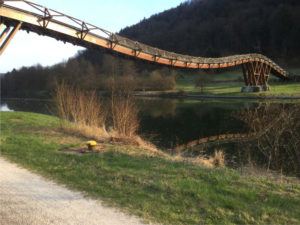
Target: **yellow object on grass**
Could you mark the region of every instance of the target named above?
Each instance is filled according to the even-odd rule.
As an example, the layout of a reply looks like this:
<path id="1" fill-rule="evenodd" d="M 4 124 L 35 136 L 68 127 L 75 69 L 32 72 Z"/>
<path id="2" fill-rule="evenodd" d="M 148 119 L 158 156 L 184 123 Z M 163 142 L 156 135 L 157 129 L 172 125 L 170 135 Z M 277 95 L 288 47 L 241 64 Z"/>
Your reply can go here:
<path id="1" fill-rule="evenodd" d="M 95 141 L 89 141 L 88 140 L 87 145 L 94 146 L 98 145 L 97 144 L 97 142 Z"/>

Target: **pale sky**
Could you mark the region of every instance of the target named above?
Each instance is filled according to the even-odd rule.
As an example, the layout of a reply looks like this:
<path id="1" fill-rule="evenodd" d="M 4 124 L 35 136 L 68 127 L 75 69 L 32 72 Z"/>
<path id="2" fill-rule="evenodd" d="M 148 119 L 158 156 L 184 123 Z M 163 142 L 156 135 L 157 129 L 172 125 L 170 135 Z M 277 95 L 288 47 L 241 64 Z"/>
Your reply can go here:
<path id="1" fill-rule="evenodd" d="M 121 29 L 139 22 L 144 18 L 148 18 L 152 15 L 177 6 L 186 0 L 81 0 L 32 0 L 33 2 L 84 21 L 112 32 L 117 32 Z M 49 37 L 39 36 L 33 33 L 27 34 L 27 32 L 19 31 L 3 54 L 0 58 L 0 73 L 4 73 L 24 66 L 30 66 L 38 64 L 45 66 L 52 65 L 66 60 L 70 57 L 75 55 L 77 51 L 83 49 L 83 48 L 69 44 L 65 44 Z"/>

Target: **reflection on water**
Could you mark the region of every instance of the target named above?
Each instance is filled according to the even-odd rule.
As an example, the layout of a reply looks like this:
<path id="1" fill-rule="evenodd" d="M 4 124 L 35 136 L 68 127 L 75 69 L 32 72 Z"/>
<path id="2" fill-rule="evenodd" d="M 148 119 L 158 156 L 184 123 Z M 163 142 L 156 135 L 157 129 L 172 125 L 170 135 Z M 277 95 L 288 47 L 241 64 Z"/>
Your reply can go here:
<path id="1" fill-rule="evenodd" d="M 144 100 L 141 105 L 142 110 L 141 123 L 141 133 L 153 135 L 151 141 L 160 146 L 166 148 L 170 148 L 204 137 L 227 133 L 238 133 L 242 127 L 243 123 L 232 115 L 233 112 L 239 111 L 244 108 L 244 103 L 225 102 L 197 101 L 162 100 L 156 99 L 154 100 Z"/>
<path id="2" fill-rule="evenodd" d="M 140 117 L 141 121 L 139 133 L 146 139 L 163 149 L 174 149 L 175 146 L 181 145 L 197 139 L 224 134 L 248 133 L 249 129 L 249 123 L 245 122 L 239 115 L 246 111 L 254 111 L 259 108 L 264 110 L 267 106 L 275 112 L 279 108 L 284 104 L 274 103 L 270 103 L 226 101 L 214 101 L 186 100 L 147 98 L 140 98 L 136 100 L 140 108 Z M 265 168 L 266 164 L 270 163 L 269 156 L 260 151 L 253 151 L 256 147 L 254 146 L 251 151 L 246 149 L 239 143 L 216 143 L 211 145 L 198 146 L 192 149 L 191 155 L 204 154 L 212 154 L 215 149 L 221 149 L 225 151 L 226 159 L 231 167 L 238 167 L 243 166 L 248 163 L 252 163 Z M 8 101 L 2 100 L 1 107 L 2 112 L 10 110 L 32 112 L 48 114 L 54 114 L 53 106 L 53 102 L 49 101 L 26 101 L 22 100 L 14 101 Z M 273 165 L 266 165 L 270 168 L 281 170 L 284 168 L 286 173 L 290 173 L 295 168 L 300 168 L 300 148 L 294 154 L 299 155 L 298 158 L 293 157 L 293 169 L 289 164 L 291 155 L 284 154 L 280 156 L 281 164 L 274 161 Z M 285 107 L 286 110 L 291 107 Z M 291 106 L 294 104 L 286 104 Z"/>
<path id="3" fill-rule="evenodd" d="M 2 99 L 1 102 L 1 111 L 14 111 L 31 112 L 54 115 L 53 105 L 53 101 L 47 100 L 29 100 L 25 99 L 11 100 Z"/>
<path id="4" fill-rule="evenodd" d="M 14 111 L 10 109 L 9 108 L 7 104 L 1 104 L 0 107 L 0 111 Z"/>

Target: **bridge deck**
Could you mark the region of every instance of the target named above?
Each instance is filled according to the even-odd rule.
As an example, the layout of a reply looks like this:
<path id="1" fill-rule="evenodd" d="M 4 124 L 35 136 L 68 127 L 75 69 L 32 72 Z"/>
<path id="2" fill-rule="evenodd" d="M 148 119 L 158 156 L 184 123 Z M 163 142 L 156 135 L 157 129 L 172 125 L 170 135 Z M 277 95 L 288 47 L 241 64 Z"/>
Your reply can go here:
<path id="1" fill-rule="evenodd" d="M 7 27 L 16 27 L 21 22 L 22 24 L 21 29 L 43 35 L 49 36 L 65 42 L 68 42 L 85 47 L 90 48 L 100 47 L 131 56 L 161 64 L 177 67 L 197 69 L 214 69 L 232 67 L 244 64 L 253 64 L 258 63 L 269 67 L 272 74 L 282 79 L 289 79 L 289 73 L 280 67 L 274 62 L 266 56 L 259 54 L 249 54 L 239 55 L 217 58 L 205 58 L 179 54 L 163 50 L 143 44 L 115 34 L 82 21 L 36 4 L 27 1 L 19 0 L 4 0 L 0 7 L 0 25 L 3 24 Z M 27 5 L 36 10 L 36 12 L 25 10 L 21 8 L 10 5 L 11 2 L 19 2 Z"/>

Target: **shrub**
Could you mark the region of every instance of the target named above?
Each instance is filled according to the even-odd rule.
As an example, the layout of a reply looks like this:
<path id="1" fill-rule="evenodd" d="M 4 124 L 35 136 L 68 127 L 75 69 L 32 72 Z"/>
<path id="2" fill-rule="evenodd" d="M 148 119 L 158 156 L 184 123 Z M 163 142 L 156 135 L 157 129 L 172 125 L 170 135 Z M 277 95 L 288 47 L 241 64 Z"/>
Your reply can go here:
<path id="1" fill-rule="evenodd" d="M 120 136 L 124 137 L 131 137 L 135 136 L 138 130 L 139 126 L 138 112 L 139 112 L 138 108 L 135 103 L 131 96 L 114 96 L 112 99 L 112 116 L 113 128 Z"/>
<path id="2" fill-rule="evenodd" d="M 97 96 L 95 91 L 84 91 L 71 85 L 66 84 L 66 82 L 56 83 L 56 103 L 58 114 L 64 127 L 66 121 L 72 121 L 75 125 L 80 127 L 84 126 L 93 127 L 104 127 L 106 119 L 106 113 L 100 99 Z"/>

